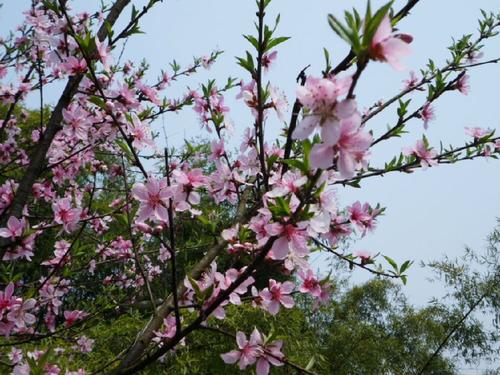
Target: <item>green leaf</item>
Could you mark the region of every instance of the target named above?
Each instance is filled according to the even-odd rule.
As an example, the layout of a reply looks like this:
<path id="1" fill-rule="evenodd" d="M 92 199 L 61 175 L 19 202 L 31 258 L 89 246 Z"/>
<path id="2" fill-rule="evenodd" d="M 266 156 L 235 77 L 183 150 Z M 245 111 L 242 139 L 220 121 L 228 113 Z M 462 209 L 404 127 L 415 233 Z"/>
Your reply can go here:
<path id="1" fill-rule="evenodd" d="M 307 171 L 311 170 L 310 169 L 310 161 L 309 163 L 310 157 L 310 153 L 312 149 L 312 144 L 309 139 L 307 139 L 302 142 L 302 146 L 303 150 L 304 158 L 303 158 L 306 170 Z"/>
<path id="2" fill-rule="evenodd" d="M 392 259 L 390 257 L 383 255 L 385 256 L 383 256 L 386 260 L 392 267 L 396 272 L 398 271 L 398 267 L 396 262 Z"/>
<path id="3" fill-rule="evenodd" d="M 201 289 L 200 289 L 198 284 L 195 279 L 194 279 L 189 275 L 188 274 L 188 279 L 195 292 L 195 293 L 197 296 L 201 296 L 202 294 Z"/>
<path id="4" fill-rule="evenodd" d="M 103 99 L 99 97 L 95 96 L 90 96 L 88 100 L 92 103 L 99 107 L 99 108 L 104 109 L 105 109 L 105 103 Z"/>
<path id="5" fill-rule="evenodd" d="M 254 60 L 252 54 L 251 56 L 250 52 L 246 51 L 246 58 L 235 57 L 237 58 L 238 64 L 248 71 L 249 71 L 251 75 L 253 75 L 255 70 Z"/>
<path id="6" fill-rule="evenodd" d="M 324 55 L 325 59 L 326 68 L 325 69 L 325 73 L 329 72 L 331 70 L 331 66 L 330 57 L 328 50 L 325 48 L 323 48 Z"/>
<path id="7" fill-rule="evenodd" d="M 346 185 L 356 188 L 361 188 L 360 183 L 360 179 L 356 179 L 356 180 L 348 182 L 346 182 Z"/>
<path id="8" fill-rule="evenodd" d="M 134 162 L 134 159 L 133 154 L 128 145 L 123 139 L 116 139 L 116 142 L 120 148 L 122 150 L 129 161 Z"/>
<path id="9" fill-rule="evenodd" d="M 351 39 L 352 37 L 349 31 L 334 15 L 330 14 L 328 16 L 328 22 L 333 31 L 337 33 L 337 35 L 343 39 L 351 45 L 353 44 Z"/>
<path id="10" fill-rule="evenodd" d="M 272 167 L 274 164 L 278 159 L 279 158 L 278 155 L 273 155 L 267 158 L 267 165 L 268 169 L 272 168 Z"/>
<path id="11" fill-rule="evenodd" d="M 307 370 L 311 370 L 313 367 L 316 361 L 316 360 L 315 356 L 312 356 L 305 368 Z"/>
<path id="12" fill-rule="evenodd" d="M 243 35 L 244 38 L 251 43 L 254 48 L 258 51 L 259 49 L 259 45 L 258 41 L 254 36 L 250 35 Z"/>
<path id="13" fill-rule="evenodd" d="M 279 37 L 272 39 L 268 42 L 264 51 L 265 52 L 266 52 L 277 46 L 282 43 L 290 39 L 290 37 Z"/>
<path id="14" fill-rule="evenodd" d="M 289 159 L 281 161 L 293 168 L 297 169 L 304 173 L 304 174 L 308 172 L 308 170 L 307 166 L 303 161 L 295 159 Z"/>
<path id="15" fill-rule="evenodd" d="M 114 34 L 114 30 L 113 32 L 112 27 L 108 20 L 105 20 L 104 23 L 104 25 L 107 31 L 107 37 L 111 39 Z"/>
<path id="16" fill-rule="evenodd" d="M 411 266 L 413 262 L 409 260 L 408 260 L 404 262 L 401 266 L 399 270 L 399 273 L 402 274 Z"/>
<path id="17" fill-rule="evenodd" d="M 292 214 L 289 206 L 289 202 L 287 201 L 282 197 L 277 197 L 276 200 L 277 205 L 288 215 Z"/>

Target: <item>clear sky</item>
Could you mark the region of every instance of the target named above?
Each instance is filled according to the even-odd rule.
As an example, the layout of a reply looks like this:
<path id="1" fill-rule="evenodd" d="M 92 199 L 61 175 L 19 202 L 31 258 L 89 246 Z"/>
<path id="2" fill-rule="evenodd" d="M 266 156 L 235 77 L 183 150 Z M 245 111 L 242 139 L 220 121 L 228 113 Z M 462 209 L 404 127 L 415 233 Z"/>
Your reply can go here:
<path id="1" fill-rule="evenodd" d="M 354 245 L 353 249 L 364 249 L 389 255 L 400 263 L 408 258 L 418 261 L 440 258 L 441 254 L 459 255 L 466 244 L 480 250 L 500 213 L 500 160 L 477 160 L 450 166 L 442 166 L 410 175 L 390 175 L 364 182 L 363 189 L 340 189 L 338 193 L 340 203 L 345 205 L 356 200 L 380 203 L 388 208 L 386 215 L 380 219 L 378 229 Z M 193 87 L 211 77 L 217 78 L 222 86 L 228 76 L 248 78 L 235 63 L 234 56 L 241 56 L 249 47 L 240 34 L 252 32 L 255 15 L 254 0 L 165 0 L 146 17 L 141 27 L 147 34 L 134 36 L 128 43 L 125 57 L 137 60 L 144 58 L 150 63 L 152 73 L 168 68 L 168 63 L 174 59 L 183 64 L 191 63 L 193 56 L 207 54 L 216 47 L 226 51 L 211 70 L 176 84 L 166 92 L 168 97 L 180 96 L 187 84 Z M 268 11 L 270 19 L 281 13 L 280 34 L 293 38 L 279 48 L 278 61 L 267 77 L 286 92 L 291 104 L 295 98 L 295 77 L 304 66 L 311 64 L 308 73 L 317 76 L 323 68 L 323 47 L 328 48 L 334 62 L 338 62 L 347 52 L 347 48 L 330 29 L 326 21 L 327 13 L 341 15 L 342 9 L 354 7 L 364 11 L 365 0 L 308 0 L 274 0 Z M 499 0 L 422 0 L 409 17 L 399 24 L 401 31 L 414 35 L 413 54 L 404 61 L 408 69 L 418 71 L 431 56 L 439 65 L 444 62 L 452 38 L 476 31 L 480 9 L 499 11 Z M 465 139 L 464 126 L 497 128 L 500 116 L 498 101 L 499 66 L 485 66 L 471 72 L 471 91 L 468 96 L 452 93 L 447 94 L 435 105 L 437 117 L 426 133 L 431 145 L 438 146 L 441 139 L 446 144 L 461 145 Z M 368 68 L 358 87 L 357 99 L 361 108 L 397 93 L 408 73 L 395 71 L 387 64 L 372 63 Z M 182 114 L 165 117 L 166 128 L 172 143 L 180 143 L 183 138 L 202 134 L 195 114 L 189 109 Z M 372 150 L 374 163 L 389 160 L 405 146 L 412 145 L 423 133 L 422 123 L 416 119 L 409 126 L 413 133 L 403 140 L 392 140 Z M 414 265 L 405 290 L 415 303 L 423 303 L 439 292 L 425 280 L 429 273 Z M 4 6 L 0 11 L 0 31 L 3 36 L 21 20 L 21 10 L 29 6 L 29 0 L 3 0 Z M 251 120 L 248 110 L 229 93 L 226 101 L 232 108 L 230 115 L 237 129 L 243 129 Z M 370 122 L 370 128 L 380 135 L 396 119 L 394 108 L 387 115 L 378 117 Z M 485 51 L 485 59 L 500 57 L 499 38 L 490 41 Z M 75 0 L 76 9 L 94 10 L 100 2 L 96 0 Z M 272 116 L 266 125 L 268 134 L 276 135 L 282 125 Z M 58 97 L 55 88 L 47 99 L 53 103 Z M 366 277 L 358 271 L 355 278 L 360 280 Z M 372 1 L 374 7 L 381 5 L 382 1 Z M 398 10 L 404 1 L 395 1 Z M 146 2 L 134 0 L 138 7 Z M 421 97 L 416 102 L 422 104 Z"/>

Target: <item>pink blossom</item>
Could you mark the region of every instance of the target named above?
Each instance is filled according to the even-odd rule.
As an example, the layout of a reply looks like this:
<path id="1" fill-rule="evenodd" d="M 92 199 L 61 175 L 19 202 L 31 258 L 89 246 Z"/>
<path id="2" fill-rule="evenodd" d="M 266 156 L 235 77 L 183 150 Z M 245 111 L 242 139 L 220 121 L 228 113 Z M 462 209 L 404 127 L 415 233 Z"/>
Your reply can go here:
<path id="1" fill-rule="evenodd" d="M 72 208 L 71 202 L 71 198 L 63 198 L 55 201 L 52 205 L 52 209 L 54 213 L 54 221 L 59 224 L 62 224 L 64 229 L 68 234 L 75 230 L 76 226 L 80 219 L 81 212 L 81 208 Z"/>
<path id="2" fill-rule="evenodd" d="M 64 374 L 67 375 L 87 375 L 86 371 L 83 369 L 79 369 L 76 371 L 68 371 Z"/>
<path id="3" fill-rule="evenodd" d="M 12 306 L 10 311 L 7 316 L 7 319 L 14 323 L 19 328 L 23 328 L 27 325 L 33 325 L 36 321 L 36 316 L 27 311 L 31 310 L 35 307 L 36 303 L 35 299 L 31 298 L 24 301 L 20 300 L 20 299 Z"/>
<path id="4" fill-rule="evenodd" d="M 424 140 L 417 140 L 416 145 L 412 148 L 405 149 L 404 152 L 405 155 L 414 155 L 420 159 L 420 164 L 424 170 L 430 167 L 438 164 L 438 161 L 435 159 L 437 155 L 436 151 L 431 149 L 427 149 Z"/>
<path id="5" fill-rule="evenodd" d="M 0 213 L 2 213 L 6 207 L 8 207 L 11 203 L 14 197 L 14 192 L 17 188 L 18 184 L 12 180 L 8 180 L 2 185 L 0 185 Z"/>
<path id="6" fill-rule="evenodd" d="M 177 205 L 175 210 L 181 211 L 190 210 L 194 214 L 199 214 L 198 211 L 192 210 L 191 206 L 200 204 L 200 196 L 196 189 L 207 186 L 208 182 L 207 177 L 203 175 L 203 171 L 198 168 L 185 172 L 178 170 L 174 170 L 172 173 L 176 183 L 178 184 L 174 191 L 174 198 Z"/>
<path id="7" fill-rule="evenodd" d="M 357 168 L 362 167 L 366 167 L 366 158 L 368 155 L 368 150 L 373 139 L 369 133 L 355 127 L 355 123 L 351 122 L 347 122 L 342 125 L 340 137 L 337 147 L 338 147 L 339 156 L 338 161 L 338 169 L 343 178 L 349 178 L 353 177 Z"/>
<path id="8" fill-rule="evenodd" d="M 297 193 L 303 185 L 307 182 L 307 177 L 300 174 L 300 172 L 287 171 L 283 176 L 276 175 L 271 182 L 273 185 L 273 189 L 266 194 L 270 198 L 282 197 L 290 193 Z"/>
<path id="9" fill-rule="evenodd" d="M 355 256 L 361 259 L 362 263 L 366 263 L 370 261 L 372 257 L 372 256 L 368 251 L 362 250 L 358 250 L 354 252 L 354 256 Z"/>
<path id="10" fill-rule="evenodd" d="M 469 77 L 467 74 L 462 74 L 464 75 L 461 75 L 456 84 L 456 87 L 458 91 L 465 95 L 467 95 L 468 94 L 470 90 Z"/>
<path id="11" fill-rule="evenodd" d="M 23 355 L 22 350 L 14 347 L 13 346 L 11 350 L 8 354 L 8 357 L 12 365 L 13 363 L 14 365 L 18 363 L 23 359 Z"/>
<path id="12" fill-rule="evenodd" d="M 137 220 L 141 222 L 148 220 L 168 222 L 168 213 L 167 209 L 168 205 L 168 201 L 172 196 L 173 194 L 170 188 L 169 188 L 165 179 L 161 179 L 159 180 L 151 176 L 146 183 L 139 183 L 135 185 L 132 191 L 133 195 L 140 203 Z"/>
<path id="13" fill-rule="evenodd" d="M 281 350 L 283 344 L 283 340 L 278 340 L 268 343 L 264 345 L 261 338 L 259 343 L 263 349 L 263 353 L 258 357 L 256 365 L 256 375 L 268 375 L 270 370 L 270 365 L 279 366 L 283 366 L 284 355 Z"/>
<path id="14" fill-rule="evenodd" d="M 474 138 L 475 139 L 479 139 L 491 134 L 493 130 L 477 127 L 466 127 L 465 130 L 465 134 Z"/>
<path id="15" fill-rule="evenodd" d="M 469 64 L 475 63 L 476 62 L 484 56 L 484 54 L 483 52 L 471 51 L 467 54 L 466 62 Z"/>
<path id="16" fill-rule="evenodd" d="M 2 260 L 6 261 L 19 259 L 24 258 L 29 261 L 31 261 L 31 257 L 34 255 L 33 250 L 35 242 L 35 238 L 37 237 L 40 232 L 38 231 L 25 237 L 20 241 L 16 247 L 8 249 L 4 254 Z"/>
<path id="17" fill-rule="evenodd" d="M 14 285 L 11 281 L 6 287 L 4 291 L 0 291 L 0 317 L 2 316 L 3 312 L 9 310 L 16 302 L 16 298 L 13 298 L 14 289 Z"/>
<path id="18" fill-rule="evenodd" d="M 337 212 L 337 208 L 335 196 L 336 194 L 335 190 L 331 189 L 326 189 L 321 192 L 320 197 L 320 205 L 321 209 L 326 211 L 330 213 L 330 214 L 334 214 Z"/>
<path id="19" fill-rule="evenodd" d="M 84 58 L 80 59 L 79 59 L 73 56 L 69 56 L 71 57 L 68 57 L 67 62 L 62 65 L 62 66 L 68 74 L 74 76 L 72 75 L 82 74 L 86 72 L 87 70 L 87 64 Z"/>
<path id="20" fill-rule="evenodd" d="M 141 150 L 148 146 L 154 149 L 155 145 L 151 135 L 151 130 L 148 125 L 142 122 L 135 113 L 131 115 L 132 120 L 132 124 L 130 127 L 130 134 L 133 138 L 132 144 L 136 149 Z"/>
<path id="21" fill-rule="evenodd" d="M 274 87 L 270 87 L 269 89 L 269 93 L 271 98 L 272 105 L 276 112 L 278 117 L 280 121 L 285 121 L 285 116 L 286 112 L 288 109 L 288 102 L 286 97 L 285 94 Z"/>
<path id="22" fill-rule="evenodd" d="M 70 137 L 74 137 L 79 140 L 84 140 L 85 142 L 88 138 L 88 134 L 91 123 L 89 120 L 89 114 L 80 106 L 73 104 L 67 107 L 69 108 L 63 110 L 64 126 L 63 130 L 66 135 Z"/>
<path id="23" fill-rule="evenodd" d="M 298 273 L 299 278 L 302 280 L 302 283 L 299 290 L 302 293 L 306 293 L 310 294 L 315 297 L 320 296 L 321 292 L 321 285 L 314 273 L 311 269 L 307 269 L 306 271 L 300 270 Z"/>
<path id="24" fill-rule="evenodd" d="M 230 364 L 238 363 L 240 370 L 242 370 L 256 362 L 258 356 L 264 353 L 262 349 L 259 345 L 261 341 L 260 333 L 255 329 L 250 336 L 250 340 L 247 340 L 246 336 L 242 331 L 238 331 L 236 335 L 236 340 L 238 348 L 237 350 L 234 350 L 227 353 L 221 354 L 221 357 L 225 363 Z"/>
<path id="25" fill-rule="evenodd" d="M 158 91 L 156 88 L 149 86 L 146 84 L 144 84 L 140 79 L 135 82 L 137 87 L 140 91 L 142 95 L 143 95 L 152 103 L 158 106 L 162 104 L 160 99 L 158 97 Z"/>
<path id="26" fill-rule="evenodd" d="M 66 325 L 67 327 L 71 327 L 75 322 L 84 318 L 88 315 L 88 314 L 83 311 L 77 310 L 70 311 L 66 310 L 65 312 L 64 310 L 64 317 L 66 321 Z"/>
<path id="27" fill-rule="evenodd" d="M 323 235 L 327 238 L 330 243 L 336 245 L 339 241 L 339 240 L 350 235 L 352 232 L 351 226 L 348 223 L 347 219 L 339 215 L 335 217 L 332 221 L 329 232 Z"/>
<path id="28" fill-rule="evenodd" d="M 271 65 L 277 57 L 277 51 L 274 51 L 269 54 L 267 54 L 267 53 L 262 56 L 262 66 L 266 72 L 268 71 Z"/>
<path id="29" fill-rule="evenodd" d="M 13 369 L 12 374 L 13 375 L 30 375 L 32 374 L 31 369 L 29 364 L 25 362 L 17 364 Z"/>
<path id="30" fill-rule="evenodd" d="M 215 280 L 218 282 L 218 286 L 221 290 L 225 290 L 231 286 L 239 277 L 245 268 L 239 270 L 232 268 L 228 270 L 224 275 L 218 272 L 214 276 Z M 253 284 L 255 280 L 252 276 L 248 277 L 230 294 L 229 299 L 231 303 L 237 305 L 241 304 L 240 295 L 247 293 L 249 286 Z"/>
<path id="31" fill-rule="evenodd" d="M 170 315 L 163 320 L 163 324 L 160 330 L 154 332 L 155 336 L 154 340 L 152 341 L 159 342 L 160 342 L 166 339 L 172 338 L 175 336 L 176 332 L 176 319 L 174 316 Z"/>
<path id="32" fill-rule="evenodd" d="M 214 62 L 214 58 L 213 60 L 210 56 L 206 56 L 206 55 L 201 57 L 201 63 L 204 68 L 208 70 L 209 70 L 211 66 Z"/>
<path id="33" fill-rule="evenodd" d="M 360 128 L 356 121 L 345 121 L 342 125 L 340 129 L 339 139 L 337 145 L 333 147 L 323 143 L 314 145 L 311 151 L 310 160 L 312 168 L 328 168 L 332 165 L 334 156 L 337 154 L 338 158 L 337 166 L 341 176 L 344 178 L 352 178 L 355 174 L 356 169 L 360 167 L 365 167 L 367 163 L 368 151 L 373 138 L 369 133 Z"/>
<path id="34" fill-rule="evenodd" d="M 428 130 L 428 124 L 429 122 L 434 120 L 435 118 L 435 111 L 433 107 L 432 107 L 430 103 L 426 103 L 420 112 L 420 116 L 421 118 L 424 122 L 424 128 Z"/>
<path id="35" fill-rule="evenodd" d="M 118 95 L 120 102 L 121 102 L 129 108 L 131 109 L 135 109 L 139 106 L 139 102 L 135 96 L 135 92 L 130 89 L 127 84 L 122 84 L 119 90 L 116 94 Z"/>
<path id="36" fill-rule="evenodd" d="M 411 51 L 408 45 L 413 39 L 409 34 L 392 34 L 392 27 L 390 18 L 386 15 L 381 22 L 372 39 L 370 49 L 370 54 L 373 59 L 378 61 L 387 62 L 394 68 L 401 71 L 403 68 L 399 61 L 402 57 L 409 55 Z"/>
<path id="37" fill-rule="evenodd" d="M 270 231 L 274 233 L 276 229 L 279 233 L 279 226 L 277 229 L 274 225 L 268 226 L 272 216 L 269 211 L 262 212 L 258 215 L 253 217 L 250 221 L 248 228 L 255 233 L 258 245 L 262 246 L 267 240 L 271 235 Z"/>
<path id="38" fill-rule="evenodd" d="M 243 332 L 237 332 L 236 339 L 239 349 L 221 355 L 221 357 L 225 363 L 232 364 L 238 361 L 240 370 L 242 370 L 256 362 L 256 375 L 268 375 L 271 364 L 275 366 L 283 366 L 283 362 L 284 356 L 281 350 L 283 343 L 280 339 L 269 343 L 264 343 L 262 336 L 259 331 L 255 328 L 252 333 L 248 342 Z"/>
<path id="39" fill-rule="evenodd" d="M 224 102 L 224 97 L 215 90 L 210 94 L 209 101 L 213 111 L 218 114 L 224 114 L 229 112 L 230 111 L 229 107 L 226 106 Z"/>
<path id="40" fill-rule="evenodd" d="M 409 78 L 403 81 L 404 83 L 404 89 L 409 90 L 407 89 L 411 89 L 415 87 L 419 81 L 419 79 L 414 71 L 413 70 L 408 74 L 410 75 Z"/>
<path id="41" fill-rule="evenodd" d="M 160 247 L 158 259 L 160 262 L 164 263 L 169 259 L 171 258 L 171 254 L 170 250 L 166 248 L 162 243 L 160 246 Z"/>
<path id="42" fill-rule="evenodd" d="M 372 209 L 368 203 L 362 204 L 358 201 L 354 202 L 347 210 L 349 214 L 349 220 L 354 224 L 361 230 L 363 234 L 369 229 L 373 229 L 375 225 L 374 220 L 375 216 L 379 214 L 380 210 Z"/>
<path id="43" fill-rule="evenodd" d="M 270 314 L 275 315 L 279 312 L 280 304 L 287 308 L 291 308 L 294 306 L 294 302 L 293 297 L 289 294 L 291 294 L 294 288 L 294 284 L 289 281 L 282 283 L 276 281 L 271 278 L 269 282 L 269 287 L 261 291 L 260 295 L 263 301 L 263 304 L 267 310 Z"/>
<path id="44" fill-rule="evenodd" d="M 273 259 L 281 260 L 285 258 L 290 251 L 300 256 L 304 256 L 308 254 L 309 250 L 307 246 L 307 240 L 308 236 L 303 224 L 297 225 L 290 224 L 282 225 L 278 223 L 273 223 L 266 226 L 268 233 L 274 236 L 279 236 L 278 240 L 275 240 L 271 249 Z"/>
<path id="45" fill-rule="evenodd" d="M 222 139 L 218 141 L 212 141 L 210 145 L 211 147 L 211 154 L 210 158 L 213 160 L 217 160 L 224 156 L 225 153 L 224 140 Z"/>
<path id="46" fill-rule="evenodd" d="M 44 265 L 53 266 L 57 266 L 62 265 L 68 261 L 70 257 L 69 254 L 70 245 L 67 241 L 61 240 L 55 243 L 54 257 L 52 259 L 45 261 L 40 264 Z"/>
<path id="47" fill-rule="evenodd" d="M 352 99 L 346 99 L 342 101 L 338 101 L 338 96 L 344 94 L 348 89 L 351 83 L 350 77 L 341 79 L 331 78 L 320 78 L 308 77 L 304 86 L 298 86 L 297 91 L 297 98 L 304 106 L 310 109 L 310 113 L 305 115 L 298 125 L 293 134 L 293 139 L 305 139 L 309 137 L 317 127 L 321 127 L 321 133 L 322 141 L 328 145 L 335 145 L 340 137 L 340 128 L 343 122 L 348 120 L 356 124 L 357 128 L 361 123 L 361 117 L 357 111 L 356 106 L 356 102 Z"/>
<path id="48" fill-rule="evenodd" d="M 7 222 L 7 227 L 5 228 L 0 228 L 0 237 L 9 238 L 13 239 L 14 241 L 17 237 L 21 237 L 23 235 L 24 229 L 26 226 L 26 222 L 24 218 L 19 219 L 13 216 L 10 216 Z"/>
<path id="49" fill-rule="evenodd" d="M 96 36 L 95 41 L 97 52 L 99 59 L 103 65 L 104 69 L 109 72 L 109 64 L 110 54 L 109 56 L 110 49 L 105 43 L 101 43 L 97 37 Z"/>
<path id="50" fill-rule="evenodd" d="M 332 284 L 329 282 L 322 282 L 320 288 L 321 286 L 321 291 L 319 295 L 316 298 L 313 305 L 313 309 L 316 309 L 321 305 L 327 304 L 330 300 L 331 298 L 331 294 Z"/>
<path id="51" fill-rule="evenodd" d="M 79 350 L 82 353 L 89 353 L 92 351 L 95 340 L 89 338 L 85 336 L 82 336 L 77 339 L 75 349 Z"/>

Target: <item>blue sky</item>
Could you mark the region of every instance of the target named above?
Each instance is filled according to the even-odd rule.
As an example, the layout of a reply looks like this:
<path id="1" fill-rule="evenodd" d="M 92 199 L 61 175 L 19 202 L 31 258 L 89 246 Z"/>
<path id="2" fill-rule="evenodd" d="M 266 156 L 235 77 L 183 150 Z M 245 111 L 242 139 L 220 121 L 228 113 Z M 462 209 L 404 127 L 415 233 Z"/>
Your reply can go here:
<path id="1" fill-rule="evenodd" d="M 363 249 L 388 255 L 400 262 L 409 259 L 419 261 L 439 258 L 442 254 L 459 255 L 466 244 L 480 250 L 500 213 L 500 163 L 495 160 L 478 160 L 451 166 L 442 166 L 410 175 L 390 175 L 364 182 L 363 189 L 339 189 L 338 194 L 340 203 L 345 205 L 356 200 L 380 203 L 387 207 L 387 213 L 380 220 L 377 230 L 354 245 L 353 249 Z M 179 96 L 187 85 L 196 88 L 198 83 L 213 77 L 223 84 L 228 76 L 249 79 L 235 63 L 234 56 L 242 55 L 249 47 L 240 34 L 253 32 L 255 5 L 253 0 L 166 0 L 145 17 L 141 27 L 147 34 L 134 36 L 128 43 L 125 57 L 137 61 L 144 58 L 151 64 L 152 79 L 174 59 L 183 64 L 189 64 L 194 56 L 207 54 L 216 47 L 226 51 L 211 70 L 177 83 L 165 92 L 168 98 Z M 298 1 L 294 0 L 274 0 L 268 11 L 270 20 L 281 12 L 279 34 L 293 38 L 279 48 L 278 62 L 267 76 L 272 83 L 285 91 L 291 104 L 294 100 L 295 77 L 304 66 L 311 64 L 308 74 L 319 75 L 323 66 L 323 47 L 327 47 L 334 62 L 338 62 L 347 52 L 347 48 L 330 29 L 326 21 L 327 13 L 341 14 L 344 8 L 356 7 L 363 11 L 365 1 L 327 0 Z M 399 24 L 401 31 L 414 35 L 413 54 L 404 61 L 408 69 L 418 71 L 431 56 L 438 64 L 443 64 L 452 38 L 476 31 L 479 9 L 498 11 L 498 0 L 459 1 L 451 0 L 422 0 L 409 17 Z M 441 139 L 446 144 L 461 145 L 465 139 L 464 126 L 498 127 L 499 111 L 497 88 L 500 66 L 485 66 L 471 72 L 471 91 L 468 97 L 450 92 L 436 106 L 437 117 L 426 133 L 431 145 L 438 146 Z M 369 66 L 358 87 L 357 99 L 361 108 L 397 93 L 409 72 L 397 72 L 386 64 L 374 63 Z M 166 130 L 173 144 L 181 144 L 183 137 L 203 134 L 195 114 L 189 109 L 180 114 L 165 117 Z M 421 122 L 415 119 L 408 128 L 413 131 L 403 140 L 392 140 L 373 149 L 374 165 L 390 159 L 405 146 L 411 145 L 424 134 Z M 414 303 L 423 303 L 440 291 L 426 281 L 428 273 L 414 265 L 405 290 Z M 3 0 L 4 6 L 0 11 L 1 35 L 21 22 L 21 10 L 29 6 L 29 0 Z M 234 99 L 235 92 L 226 97 L 232 108 L 230 115 L 237 129 L 236 136 L 251 122 L 248 110 Z M 381 134 L 395 119 L 395 108 L 369 122 L 376 135 Z M 497 57 L 499 38 L 489 42 L 485 52 L 485 59 Z M 272 116 L 266 126 L 268 135 L 277 135 L 282 124 Z M 99 1 L 75 0 L 75 9 L 99 5 Z M 58 99 L 56 87 L 49 91 L 48 103 L 53 103 Z M 367 277 L 358 270 L 354 279 L 362 280 Z M 372 1 L 373 6 L 382 5 L 382 1 Z M 132 1 L 139 7 L 146 1 Z M 422 104 L 421 98 L 415 97 L 416 103 Z M 396 8 L 405 2 L 395 1 Z M 319 267 L 321 262 L 315 260 L 315 266 Z"/>

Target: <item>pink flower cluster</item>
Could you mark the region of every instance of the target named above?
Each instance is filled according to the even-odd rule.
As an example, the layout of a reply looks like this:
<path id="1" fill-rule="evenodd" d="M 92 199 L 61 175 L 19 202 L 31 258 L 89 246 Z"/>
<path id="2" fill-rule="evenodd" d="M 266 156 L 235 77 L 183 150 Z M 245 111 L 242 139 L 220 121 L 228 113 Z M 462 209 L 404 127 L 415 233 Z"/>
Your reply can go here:
<path id="1" fill-rule="evenodd" d="M 221 357 L 225 363 L 232 364 L 238 362 L 238 365 L 241 371 L 251 365 L 256 364 L 256 375 L 266 375 L 269 373 L 271 364 L 275 366 L 283 366 L 283 362 L 284 356 L 281 350 L 283 344 L 281 340 L 274 341 L 268 343 L 264 341 L 260 332 L 255 328 L 251 334 L 248 341 L 244 332 L 238 331 L 236 335 L 236 340 L 238 349 L 222 354 Z"/>
<path id="2" fill-rule="evenodd" d="M 324 78 L 308 77 L 305 86 L 297 87 L 297 98 L 309 111 L 298 125 L 293 134 L 294 139 L 305 139 L 311 135 L 315 129 L 320 128 L 322 142 L 314 145 L 310 157 L 311 167 L 326 169 L 333 167 L 338 170 L 342 178 L 350 178 L 354 176 L 356 169 L 366 167 L 369 155 L 368 150 L 372 141 L 372 136 L 361 127 L 361 118 L 354 99 L 347 99 L 339 100 L 339 97 L 347 93 L 352 82 L 350 77 L 340 79 L 336 77 Z"/>
<path id="3" fill-rule="evenodd" d="M 13 283 L 9 283 L 6 287 L 4 291 L 0 291 L 0 335 L 6 336 L 6 337 L 14 333 L 31 333 L 33 328 L 29 328 L 36 322 L 35 312 L 36 300 L 32 298 L 24 300 L 21 298 L 14 296 L 14 290 L 15 288 Z"/>

